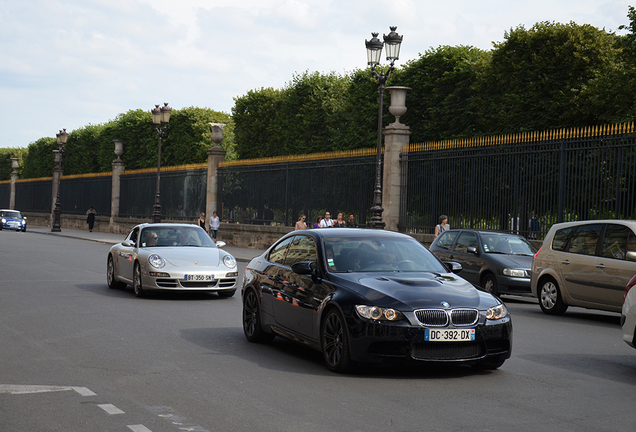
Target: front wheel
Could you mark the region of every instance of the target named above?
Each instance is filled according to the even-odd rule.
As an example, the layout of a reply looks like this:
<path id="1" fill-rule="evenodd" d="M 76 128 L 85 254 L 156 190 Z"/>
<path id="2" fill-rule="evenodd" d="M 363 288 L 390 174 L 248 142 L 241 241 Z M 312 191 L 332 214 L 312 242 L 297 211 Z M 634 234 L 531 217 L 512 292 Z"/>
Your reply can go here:
<path id="1" fill-rule="evenodd" d="M 344 319 L 337 309 L 331 309 L 327 314 L 322 325 L 321 338 L 321 342 L 324 360 L 329 370 L 340 373 L 345 372 L 350 369 L 351 365 L 350 353 L 347 332 Z"/>
<path id="2" fill-rule="evenodd" d="M 133 273 L 133 289 L 135 296 L 140 297 L 144 297 L 145 293 L 142 286 L 142 278 L 141 271 L 139 263 L 135 263 Z"/>
<path id="3" fill-rule="evenodd" d="M 244 296 L 242 317 L 244 333 L 248 341 L 253 342 L 270 342 L 275 337 L 274 334 L 265 332 L 262 327 L 261 320 L 260 304 L 259 299 L 256 293 L 253 289 L 249 289 Z"/>
<path id="4" fill-rule="evenodd" d="M 497 281 L 495 276 L 491 274 L 486 274 L 482 280 L 482 286 L 485 291 L 493 295 L 498 296 L 499 294 Z"/>
<path id="5" fill-rule="evenodd" d="M 549 315 L 563 315 L 569 306 L 563 302 L 561 293 L 557 283 L 552 279 L 544 279 L 541 283 L 538 293 L 539 300 L 539 304 L 543 312 Z"/>

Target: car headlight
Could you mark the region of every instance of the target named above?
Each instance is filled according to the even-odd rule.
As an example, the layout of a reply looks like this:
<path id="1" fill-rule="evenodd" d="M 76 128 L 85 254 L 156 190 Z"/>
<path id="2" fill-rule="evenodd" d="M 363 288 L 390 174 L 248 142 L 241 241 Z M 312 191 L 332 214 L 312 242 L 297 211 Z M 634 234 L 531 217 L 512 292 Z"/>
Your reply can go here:
<path id="1" fill-rule="evenodd" d="M 497 320 L 505 318 L 508 314 L 507 308 L 506 308 L 504 304 L 499 304 L 499 305 L 489 308 L 486 313 L 486 318 L 489 320 Z"/>
<path id="2" fill-rule="evenodd" d="M 236 266 L 236 261 L 233 256 L 229 255 L 225 255 L 223 258 L 223 263 L 229 268 L 235 268 Z"/>
<path id="3" fill-rule="evenodd" d="M 403 314 L 395 309 L 389 308 L 384 309 L 376 306 L 360 305 L 356 305 L 356 310 L 361 317 L 367 319 L 373 320 L 388 321 L 396 321 L 404 318 Z"/>
<path id="4" fill-rule="evenodd" d="M 2 218 L 1 222 L 2 220 L 2 223 L 6 223 L 6 219 Z"/>
<path id="5" fill-rule="evenodd" d="M 148 257 L 148 261 L 151 266 L 155 268 L 162 268 L 165 266 L 165 262 L 163 258 L 158 255 L 154 254 L 153 254 Z"/>
<path id="6" fill-rule="evenodd" d="M 505 268 L 503 270 L 503 274 L 507 276 L 523 278 L 526 277 L 526 271 L 521 269 L 517 269 Z"/>

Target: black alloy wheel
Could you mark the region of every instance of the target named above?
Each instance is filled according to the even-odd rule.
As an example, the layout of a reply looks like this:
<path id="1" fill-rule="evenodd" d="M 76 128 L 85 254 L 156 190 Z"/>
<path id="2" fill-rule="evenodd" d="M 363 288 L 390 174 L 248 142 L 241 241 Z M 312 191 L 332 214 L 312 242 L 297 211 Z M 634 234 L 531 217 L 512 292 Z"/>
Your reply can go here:
<path id="1" fill-rule="evenodd" d="M 493 295 L 498 296 L 499 295 L 498 286 L 496 278 L 493 274 L 489 273 L 488 273 L 482 278 L 482 282 L 481 284 L 484 290 L 489 293 Z"/>
<path id="2" fill-rule="evenodd" d="M 538 291 L 539 304 L 543 312 L 549 315 L 563 315 L 569 306 L 563 302 L 561 293 L 557 283 L 553 278 L 548 278 L 540 282 L 540 287 Z"/>
<path id="3" fill-rule="evenodd" d="M 116 280 L 115 275 L 115 269 L 113 257 L 109 254 L 107 265 L 107 279 L 108 285 L 110 289 L 121 289 L 125 288 L 126 284 Z"/>
<path id="4" fill-rule="evenodd" d="M 138 262 L 136 262 L 134 266 L 133 277 L 133 288 L 135 296 L 140 297 L 144 297 L 145 294 L 142 285 L 142 279 L 140 266 Z"/>
<path id="5" fill-rule="evenodd" d="M 324 360 L 329 370 L 340 373 L 346 372 L 350 369 L 351 365 L 348 337 L 344 319 L 338 310 L 334 308 L 328 311 L 326 316 L 322 325 L 321 338 L 321 342 Z"/>
<path id="6" fill-rule="evenodd" d="M 275 336 L 274 334 L 265 332 L 262 327 L 260 319 L 260 304 L 259 299 L 256 293 L 253 289 L 248 289 L 244 295 L 242 319 L 243 317 L 243 327 L 244 333 L 248 341 L 253 342 L 270 342 Z"/>

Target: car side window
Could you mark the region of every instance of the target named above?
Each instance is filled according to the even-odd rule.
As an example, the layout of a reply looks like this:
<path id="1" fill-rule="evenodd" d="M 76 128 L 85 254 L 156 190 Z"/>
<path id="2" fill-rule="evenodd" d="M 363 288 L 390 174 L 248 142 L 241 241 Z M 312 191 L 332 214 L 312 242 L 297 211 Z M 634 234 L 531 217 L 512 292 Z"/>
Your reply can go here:
<path id="1" fill-rule="evenodd" d="M 600 235 L 602 224 L 592 224 L 586 225 L 579 226 L 577 230 L 573 234 L 566 251 L 567 252 L 585 255 L 595 255 L 598 242 Z"/>
<path id="2" fill-rule="evenodd" d="M 454 241 L 458 234 L 458 232 L 450 231 L 448 231 L 441 234 L 437 242 L 437 246 L 444 249 L 450 250 Z"/>
<path id="3" fill-rule="evenodd" d="M 478 248 L 478 244 L 477 239 L 475 233 L 467 232 L 461 232 L 458 238 L 457 243 L 454 250 L 457 252 L 467 253 L 467 247 L 473 247 Z"/>
<path id="4" fill-rule="evenodd" d="M 128 239 L 136 244 L 137 244 L 137 241 L 139 232 L 139 228 L 134 228 L 131 232 Z"/>
<path id="5" fill-rule="evenodd" d="M 285 259 L 285 266 L 292 266 L 295 262 L 308 261 L 317 262 L 317 257 L 316 246 L 313 238 L 309 236 L 295 236 L 291 243 Z"/>
<path id="6" fill-rule="evenodd" d="M 575 231 L 576 227 L 569 227 L 567 228 L 561 229 L 556 232 L 553 238 L 552 245 L 552 249 L 558 251 L 563 251 L 566 245 L 568 240 L 573 232 Z"/>
<path id="7" fill-rule="evenodd" d="M 630 237 L 634 238 L 634 233 L 626 226 L 614 224 L 609 224 L 606 229 L 603 240 L 601 256 L 610 258 L 621 259 L 625 259 L 627 250 L 628 242 Z"/>
<path id="8" fill-rule="evenodd" d="M 269 257 L 269 261 L 272 262 L 282 264 L 284 263 L 285 255 L 287 248 L 294 237 L 290 237 L 277 244 L 271 251 Z"/>

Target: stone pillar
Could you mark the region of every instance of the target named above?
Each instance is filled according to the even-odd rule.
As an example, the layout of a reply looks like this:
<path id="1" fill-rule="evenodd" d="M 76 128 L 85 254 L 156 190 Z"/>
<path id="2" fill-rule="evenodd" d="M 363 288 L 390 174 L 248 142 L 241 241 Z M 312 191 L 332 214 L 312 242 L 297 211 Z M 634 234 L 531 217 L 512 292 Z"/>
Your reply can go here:
<path id="1" fill-rule="evenodd" d="M 10 196 L 9 209 L 15 209 L 15 186 L 16 182 L 19 177 L 19 174 L 17 170 L 19 167 L 18 158 L 10 158 L 12 162 L 12 168 L 13 170 L 10 175 Z"/>
<path id="2" fill-rule="evenodd" d="M 212 135 L 211 139 L 216 144 L 207 151 L 208 157 L 207 182 L 206 201 L 206 223 L 208 223 L 213 212 L 216 211 L 219 217 L 222 217 L 221 203 L 219 202 L 218 191 L 218 177 L 217 170 L 219 163 L 224 161 L 226 152 L 219 144 L 222 140 L 222 130 L 225 124 L 214 123 L 210 123 L 212 130 Z"/>
<path id="3" fill-rule="evenodd" d="M 123 140 L 113 140 L 115 147 L 115 152 L 117 159 L 113 160 L 112 165 L 111 206 L 111 212 L 109 224 L 109 230 L 112 232 L 117 232 L 114 229 L 114 218 L 118 217 L 120 204 L 120 177 L 125 167 L 125 162 L 120 158 L 123 153 Z"/>
<path id="4" fill-rule="evenodd" d="M 385 229 L 394 231 L 398 230 L 399 219 L 400 215 L 400 197 L 402 176 L 400 159 L 401 149 L 409 144 L 411 132 L 409 127 L 401 123 L 399 119 L 407 110 L 405 105 L 406 93 L 411 88 L 398 86 L 385 88 L 391 92 L 391 105 L 389 108 L 390 113 L 396 117 L 396 121 L 388 125 L 383 131 L 385 148 L 384 155 L 382 201 L 384 209 L 383 219 L 386 224 Z"/>

